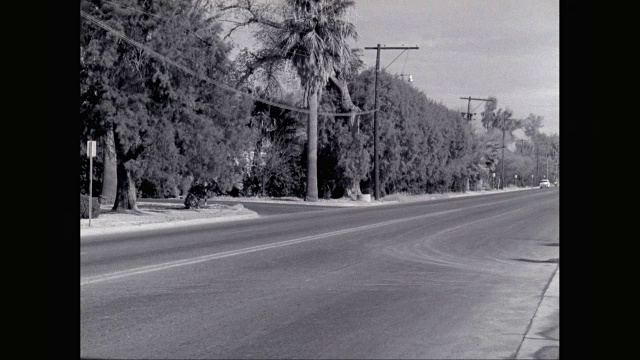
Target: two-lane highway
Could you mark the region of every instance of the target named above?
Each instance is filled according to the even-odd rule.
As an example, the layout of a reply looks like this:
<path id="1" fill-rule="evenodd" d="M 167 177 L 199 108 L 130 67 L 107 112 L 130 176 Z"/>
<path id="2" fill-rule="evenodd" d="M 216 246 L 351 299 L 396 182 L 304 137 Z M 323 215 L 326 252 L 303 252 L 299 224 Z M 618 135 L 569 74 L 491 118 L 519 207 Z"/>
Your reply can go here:
<path id="1" fill-rule="evenodd" d="M 513 357 L 517 352 L 546 287 L 559 263 L 559 190 L 544 189 L 456 199 L 361 208 L 320 209 L 241 221 L 125 235 L 97 236 L 81 240 L 81 356 L 103 358 L 495 358 Z"/>

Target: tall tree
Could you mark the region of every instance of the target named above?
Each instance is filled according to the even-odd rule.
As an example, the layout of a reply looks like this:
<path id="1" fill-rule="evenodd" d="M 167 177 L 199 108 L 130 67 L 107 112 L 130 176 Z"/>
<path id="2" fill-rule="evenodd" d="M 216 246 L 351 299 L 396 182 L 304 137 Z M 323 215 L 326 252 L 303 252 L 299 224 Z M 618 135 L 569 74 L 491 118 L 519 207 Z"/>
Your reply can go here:
<path id="1" fill-rule="evenodd" d="M 535 176 L 536 182 L 539 178 L 539 165 L 540 137 L 540 130 L 542 127 L 543 117 L 530 113 L 528 117 L 523 120 L 523 129 L 526 136 L 528 136 L 534 148 L 535 156 Z"/>
<path id="2" fill-rule="evenodd" d="M 113 128 L 117 168 L 117 192 L 113 210 L 136 210 L 136 185 L 143 177 L 162 178 L 178 175 L 192 175 L 196 177 L 229 177 L 228 173 L 239 156 L 237 143 L 246 139 L 243 120 L 248 118 L 251 103 L 174 68 L 161 59 L 149 56 L 147 52 L 128 43 L 88 21 L 83 21 L 83 34 L 81 44 L 81 97 L 92 98 L 91 102 L 81 102 L 81 121 L 88 122 L 104 133 L 106 129 Z M 83 6 L 82 10 L 118 32 L 201 74 L 224 81 L 228 70 L 227 56 L 230 49 L 219 38 L 220 29 L 212 17 L 206 2 L 197 0 L 123 1 L 119 6 L 97 0 Z"/>
<path id="3" fill-rule="evenodd" d="M 481 122 L 484 128 L 488 131 L 495 127 L 495 113 L 497 109 L 497 98 L 494 96 L 490 96 L 487 98 L 491 101 L 486 101 L 484 105 L 485 110 L 481 115 Z"/>
<path id="4" fill-rule="evenodd" d="M 276 11 L 270 11 L 263 5 L 256 5 L 254 0 L 248 0 L 221 7 L 222 10 L 233 9 L 242 19 L 234 29 L 238 26 L 256 23 L 261 27 L 257 37 L 263 46 L 254 57 L 248 67 L 247 75 L 253 74 L 260 66 L 272 70 L 285 63 L 293 67 L 298 75 L 304 94 L 303 101 L 308 110 L 307 123 L 307 180 L 305 200 L 312 202 L 318 199 L 317 147 L 318 117 L 319 98 L 330 77 L 343 68 L 353 55 L 347 43 L 349 39 L 358 37 L 355 27 L 347 18 L 348 9 L 353 6 L 355 2 L 348 0 L 286 0 L 285 4 Z"/>
<path id="5" fill-rule="evenodd" d="M 501 168 L 501 186 L 504 186 L 505 178 L 505 164 L 504 155 L 506 144 L 506 135 L 508 134 L 511 139 L 514 131 L 522 127 L 522 120 L 514 119 L 513 116 L 513 111 L 508 108 L 504 109 L 501 108 L 496 111 L 497 105 L 497 99 L 492 96 L 488 98 L 492 100 L 485 103 L 485 110 L 482 114 L 482 122 L 484 127 L 489 131 L 493 129 L 499 129 L 502 133 L 502 145 Z"/>
<path id="6" fill-rule="evenodd" d="M 407 192 L 415 193 L 428 192 L 442 192 L 463 189 L 469 175 L 466 169 L 471 151 L 472 136 L 470 126 L 459 114 L 434 101 L 407 83 L 390 74 L 383 72 L 380 76 L 381 87 L 379 91 L 380 121 L 379 125 L 380 143 L 380 180 L 382 193 Z M 365 111 L 373 108 L 374 70 L 368 69 L 357 75 L 350 85 L 353 102 Z M 362 134 L 372 134 L 372 121 L 363 121 L 362 126 Z M 365 144 L 368 155 L 373 153 L 373 139 L 368 137 Z"/>
<path id="7" fill-rule="evenodd" d="M 105 132 L 101 139 L 100 143 L 102 148 L 103 160 L 102 186 L 101 190 L 100 199 L 100 203 L 110 203 L 115 201 L 117 190 L 117 161 L 115 149 L 115 140 L 113 126 L 107 126 L 104 130 Z"/>

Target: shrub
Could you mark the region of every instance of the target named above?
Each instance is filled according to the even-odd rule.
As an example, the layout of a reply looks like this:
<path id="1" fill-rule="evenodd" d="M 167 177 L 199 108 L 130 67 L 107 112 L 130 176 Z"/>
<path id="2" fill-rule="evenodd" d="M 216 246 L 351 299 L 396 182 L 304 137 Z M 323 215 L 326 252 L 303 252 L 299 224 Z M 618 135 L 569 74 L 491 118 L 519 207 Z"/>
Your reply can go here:
<path id="1" fill-rule="evenodd" d="M 81 193 L 80 204 L 80 219 L 89 219 L 89 196 L 83 195 Z M 92 206 L 92 218 L 97 218 L 100 213 L 100 206 L 99 199 L 95 197 L 91 198 Z"/>
<path id="2" fill-rule="evenodd" d="M 212 185 L 196 184 L 190 188 L 185 200 L 184 204 L 187 209 L 195 208 L 199 208 L 201 201 L 207 198 L 208 193 L 210 189 L 216 187 Z"/>

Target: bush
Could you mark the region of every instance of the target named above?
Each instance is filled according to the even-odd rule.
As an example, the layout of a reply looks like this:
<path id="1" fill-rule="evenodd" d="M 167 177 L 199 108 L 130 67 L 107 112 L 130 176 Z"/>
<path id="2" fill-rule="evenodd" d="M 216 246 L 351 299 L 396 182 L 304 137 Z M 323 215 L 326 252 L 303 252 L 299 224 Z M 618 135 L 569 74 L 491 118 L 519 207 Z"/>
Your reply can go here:
<path id="1" fill-rule="evenodd" d="M 81 193 L 80 204 L 80 219 L 89 219 L 89 196 L 83 195 Z M 100 213 L 100 206 L 99 199 L 93 196 L 92 201 L 92 218 L 97 218 Z"/>
<path id="2" fill-rule="evenodd" d="M 201 201 L 206 199 L 208 195 L 208 192 L 217 187 L 213 185 L 196 184 L 196 185 L 191 186 L 187 195 L 184 202 L 186 208 L 188 209 L 195 208 L 199 208 Z"/>

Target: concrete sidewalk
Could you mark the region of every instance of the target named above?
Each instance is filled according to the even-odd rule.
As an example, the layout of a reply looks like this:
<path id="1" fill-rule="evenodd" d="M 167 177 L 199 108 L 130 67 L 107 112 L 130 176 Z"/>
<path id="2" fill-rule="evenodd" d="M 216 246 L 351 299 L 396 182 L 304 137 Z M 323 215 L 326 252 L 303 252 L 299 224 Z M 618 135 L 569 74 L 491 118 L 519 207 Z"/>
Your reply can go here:
<path id="1" fill-rule="evenodd" d="M 559 266 L 545 291 L 541 301 L 521 344 L 516 354 L 516 359 L 559 359 Z"/>

